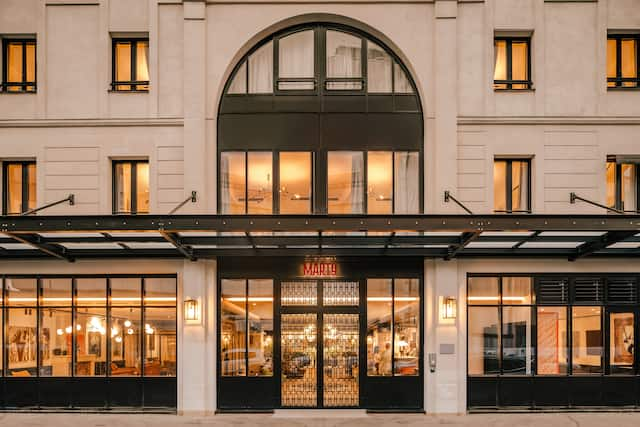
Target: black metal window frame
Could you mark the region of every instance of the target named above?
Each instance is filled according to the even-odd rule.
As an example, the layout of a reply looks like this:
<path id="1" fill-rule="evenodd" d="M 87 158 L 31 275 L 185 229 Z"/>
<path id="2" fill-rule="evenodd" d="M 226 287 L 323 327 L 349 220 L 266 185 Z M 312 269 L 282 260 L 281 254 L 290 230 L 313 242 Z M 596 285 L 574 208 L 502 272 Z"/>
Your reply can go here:
<path id="1" fill-rule="evenodd" d="M 467 347 L 466 364 L 468 377 L 516 377 L 520 378 L 543 377 L 597 377 L 620 376 L 610 373 L 610 359 L 609 352 L 610 332 L 608 326 L 608 314 L 625 310 L 634 313 L 635 320 L 634 331 L 636 343 L 640 336 L 640 332 L 636 326 L 640 323 L 640 301 L 623 303 L 609 300 L 608 293 L 609 282 L 613 279 L 619 278 L 630 279 L 635 282 L 635 296 L 640 294 L 640 276 L 636 273 L 587 273 L 583 274 L 575 273 L 531 273 L 468 273 L 467 278 L 467 295 L 469 287 L 469 279 L 476 278 L 498 278 L 499 287 L 498 304 L 466 304 L 467 308 L 466 324 L 467 334 Z M 498 334 L 499 338 L 498 359 L 498 374 L 469 374 L 469 353 L 470 349 L 469 334 L 469 307 L 477 307 L 494 308 L 498 310 Z M 537 363 L 537 314 L 540 307 L 566 308 L 566 335 L 565 339 L 567 359 L 566 373 L 558 374 L 539 374 Z M 504 374 L 502 360 L 503 356 L 503 307 L 531 307 L 531 374 Z M 573 373 L 573 307 L 600 307 L 601 355 L 601 372 L 593 374 Z M 502 299 L 503 288 L 502 283 L 504 277 L 531 277 L 531 304 L 503 304 Z M 543 302 L 538 301 L 539 281 L 545 279 L 550 279 L 565 283 L 568 293 L 565 301 L 555 302 L 551 301 Z M 575 287 L 575 281 L 581 279 L 600 280 L 603 285 L 601 301 L 577 301 Z M 640 375 L 640 356 L 635 351 L 634 358 L 634 375 Z"/>
<path id="2" fill-rule="evenodd" d="M 408 70 L 401 60 L 381 41 L 357 29 L 343 25 L 324 23 L 316 23 L 292 27 L 270 36 L 253 47 L 237 64 L 226 84 L 224 92 L 225 96 L 281 95 L 363 95 L 373 96 L 380 95 L 390 95 L 399 96 L 417 93 L 416 86 Z M 279 41 L 288 36 L 307 30 L 314 31 L 314 77 L 284 78 L 279 77 Z M 326 34 L 327 30 L 341 32 L 361 39 L 361 77 L 355 77 L 351 78 L 327 77 L 326 62 Z M 272 92 L 266 93 L 249 93 L 249 76 L 248 57 L 269 42 L 273 42 L 273 85 Z M 391 58 L 391 91 L 369 93 L 367 88 L 368 70 L 368 41 L 380 46 Z M 408 78 L 412 89 L 412 93 L 396 92 L 395 83 L 396 64 L 399 66 Z M 245 93 L 227 93 L 230 87 L 244 64 L 245 66 Z M 327 83 L 333 82 L 352 82 L 361 83 L 360 89 L 329 89 Z M 290 83 L 312 83 L 314 88 L 306 89 L 279 89 L 279 82 Z"/>
<path id="3" fill-rule="evenodd" d="M 515 213 L 532 213 L 532 163 L 531 158 L 498 158 L 500 157 L 494 159 L 494 164 L 497 162 L 506 162 L 505 190 L 506 202 L 505 200 L 506 210 L 494 210 L 494 213 L 506 213 L 510 214 Z M 513 201 L 512 198 L 513 185 L 512 178 L 513 180 L 512 172 L 513 162 L 522 162 L 527 164 L 527 175 L 526 177 L 528 185 L 528 190 L 526 198 L 528 209 L 524 210 L 512 210 Z"/>
<path id="4" fill-rule="evenodd" d="M 249 171 L 248 154 L 253 152 L 258 153 L 272 153 L 272 211 L 274 215 L 280 215 L 280 200 L 279 196 L 280 182 L 280 153 L 296 152 L 301 153 L 311 153 L 311 175 L 310 179 L 311 185 L 310 200 L 311 214 L 322 214 L 328 212 L 328 152 L 361 152 L 363 156 L 363 214 L 367 216 L 368 206 L 368 152 L 390 152 L 392 160 L 391 170 L 392 202 L 392 211 L 391 215 L 395 214 L 396 197 L 395 192 L 395 154 L 405 152 L 419 154 L 419 174 L 418 178 L 419 192 L 419 211 L 423 212 L 423 193 L 422 160 L 421 151 L 417 150 L 376 149 L 372 150 L 353 148 L 354 149 L 334 150 L 323 149 L 313 150 L 305 150 L 295 149 L 291 150 L 281 149 L 263 150 L 259 149 L 243 150 L 232 149 L 219 151 L 219 166 L 223 153 L 244 153 L 245 183 L 244 213 L 231 215 L 248 215 L 248 181 Z M 218 194 L 222 194 L 222 179 L 218 179 Z M 218 197 L 218 210 L 222 212 L 222 199 Z M 220 175 L 222 171 L 218 166 Z"/>
<path id="5" fill-rule="evenodd" d="M 36 161 L 30 161 L 9 161 L 3 162 L 3 215 L 18 215 L 29 210 L 29 196 L 30 180 L 31 178 L 36 179 L 36 177 L 31 177 L 29 173 L 29 165 L 36 165 Z M 22 169 L 22 183 L 21 187 L 22 191 L 21 198 L 21 213 L 8 213 L 10 196 L 9 191 L 9 181 L 8 168 L 12 165 L 21 165 Z M 34 199 L 37 197 L 34 193 Z"/>
<path id="6" fill-rule="evenodd" d="M 612 163 L 615 168 L 615 205 L 612 207 L 618 210 L 631 213 L 640 213 L 640 170 L 637 163 L 618 163 L 614 161 L 606 163 Z M 632 209 L 627 209 L 624 205 L 622 183 L 622 165 L 628 165 L 633 167 L 635 171 L 635 188 L 636 206 Z"/>
<path id="7" fill-rule="evenodd" d="M 493 80 L 494 90 L 498 91 L 505 90 L 511 90 L 515 91 L 522 90 L 531 90 L 533 86 L 531 71 L 532 71 L 531 51 L 532 37 L 516 37 L 496 36 L 494 39 L 494 51 L 496 41 L 505 41 L 506 47 L 506 59 L 505 63 L 506 71 L 506 80 Z M 512 77 L 513 68 L 512 59 L 512 46 L 513 42 L 526 42 L 527 50 L 527 80 L 514 80 Z M 513 85 L 525 85 L 525 88 L 514 88 Z M 498 87 L 500 85 L 506 85 L 505 89 Z"/>
<path id="8" fill-rule="evenodd" d="M 2 38 L 2 47 L 3 51 L 2 56 L 2 81 L 0 84 L 0 92 L 19 93 L 35 93 L 37 90 L 37 42 L 35 37 L 33 38 Z M 10 43 L 22 43 L 22 80 L 19 82 L 8 82 L 8 70 L 9 66 L 8 59 L 8 49 Z M 27 81 L 27 56 L 26 51 L 28 45 L 34 45 L 34 81 Z M 21 90 L 15 91 L 10 89 L 13 88 L 18 88 Z"/>
<path id="9" fill-rule="evenodd" d="M 113 214 L 145 214 L 150 212 L 138 212 L 137 207 L 138 194 L 137 193 L 137 165 L 142 164 L 150 165 L 148 160 L 112 160 L 112 210 Z M 131 186 L 130 190 L 131 198 L 131 205 L 128 211 L 117 211 L 117 200 L 118 196 L 117 191 L 118 185 L 117 181 L 118 177 L 117 172 L 117 165 L 130 164 L 131 166 Z"/>
<path id="10" fill-rule="evenodd" d="M 114 37 L 112 40 L 112 76 L 111 91 L 118 92 L 148 92 L 150 81 L 148 80 L 138 80 L 137 75 L 137 49 L 138 51 L 137 42 L 147 42 L 147 46 L 149 46 L 149 37 L 133 37 L 126 38 Z M 116 45 L 119 43 L 130 43 L 131 49 L 131 56 L 130 60 L 131 70 L 130 69 L 131 80 L 127 81 L 116 81 L 118 63 L 117 65 Z M 128 89 L 123 89 L 122 86 L 128 86 Z"/>
<path id="11" fill-rule="evenodd" d="M 636 34 L 609 34 L 607 37 L 607 41 L 612 40 L 616 40 L 616 77 L 607 77 L 607 86 L 608 90 L 636 90 L 640 88 L 640 33 Z M 622 39 L 633 39 L 636 43 L 636 76 L 634 77 L 622 78 Z M 624 86 L 624 83 L 635 83 L 635 86 Z M 614 83 L 616 86 L 609 86 L 609 83 Z"/>

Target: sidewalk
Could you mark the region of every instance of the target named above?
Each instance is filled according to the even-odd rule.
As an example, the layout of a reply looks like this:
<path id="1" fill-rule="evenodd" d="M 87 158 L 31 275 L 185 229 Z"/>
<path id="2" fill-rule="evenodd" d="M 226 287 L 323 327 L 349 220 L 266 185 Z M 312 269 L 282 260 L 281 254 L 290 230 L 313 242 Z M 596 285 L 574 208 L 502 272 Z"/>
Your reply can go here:
<path id="1" fill-rule="evenodd" d="M 442 426 L 451 427 L 460 426 L 521 427 L 566 427 L 640 427 L 640 413 L 566 413 L 544 414 L 483 414 L 455 416 L 451 415 L 442 416 L 411 414 L 402 414 L 384 415 L 380 414 L 339 416 L 334 413 L 324 416 L 315 414 L 303 417 L 295 416 L 281 416 L 268 414 L 248 415 L 221 415 L 202 417 L 147 414 L 68 414 L 0 413 L 0 427 L 67 427 L 71 426 L 94 427 L 173 427 L 178 426 L 247 427 L 251 426 L 268 427 L 376 427 L 388 426 L 407 427 Z"/>

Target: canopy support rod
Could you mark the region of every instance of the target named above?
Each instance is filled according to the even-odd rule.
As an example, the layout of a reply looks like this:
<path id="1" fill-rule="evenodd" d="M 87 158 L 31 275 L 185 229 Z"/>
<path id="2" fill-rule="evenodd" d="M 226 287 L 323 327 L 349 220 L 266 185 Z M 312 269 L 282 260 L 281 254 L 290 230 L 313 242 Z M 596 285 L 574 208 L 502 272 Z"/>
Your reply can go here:
<path id="1" fill-rule="evenodd" d="M 157 230 L 164 238 L 166 240 L 172 244 L 184 257 L 192 261 L 197 261 L 197 258 L 192 253 L 191 249 L 181 244 L 178 239 L 176 235 L 173 233 L 166 232 L 165 230 Z"/>
<path id="2" fill-rule="evenodd" d="M 181 202 L 173 209 L 168 213 L 168 215 L 172 215 L 190 201 L 190 202 L 195 203 L 197 200 L 197 193 L 196 191 L 192 191 L 190 196 L 188 198 Z"/>
<path id="3" fill-rule="evenodd" d="M 38 238 L 33 239 L 24 235 L 20 235 L 5 233 L 8 236 L 20 242 L 31 246 L 41 251 L 42 252 L 57 258 L 70 262 L 74 262 L 76 260 L 66 253 L 66 249 L 63 247 L 56 244 L 48 244 L 37 242 Z"/>
<path id="4" fill-rule="evenodd" d="M 588 241 L 578 246 L 573 254 L 569 256 L 568 260 L 573 261 L 603 249 L 615 243 L 619 242 L 635 235 L 635 231 L 631 232 L 623 231 L 612 231 L 604 234 L 593 240 Z"/>
<path id="5" fill-rule="evenodd" d="M 20 216 L 27 216 L 48 208 L 51 207 L 64 203 L 68 201 L 69 205 L 73 206 L 75 203 L 75 198 L 74 194 L 70 194 L 64 199 L 60 200 L 46 204 L 46 205 L 23 212 Z"/>
<path id="6" fill-rule="evenodd" d="M 451 194 L 448 190 L 444 192 L 444 202 L 447 203 L 451 200 L 459 206 L 469 214 L 473 216 L 473 212 L 469 209 L 452 195 Z"/>
<path id="7" fill-rule="evenodd" d="M 609 207 L 593 201 L 584 198 L 579 196 L 572 192 L 570 194 L 570 203 L 574 205 L 576 200 L 579 200 L 597 207 L 619 214 L 625 214 L 625 212 L 624 211 Z"/>
<path id="8" fill-rule="evenodd" d="M 444 258 L 445 261 L 448 261 L 454 258 L 460 252 L 470 243 L 475 240 L 480 236 L 481 232 L 477 231 L 478 232 L 466 232 L 462 234 L 460 243 L 456 245 L 450 247 L 448 253 Z"/>

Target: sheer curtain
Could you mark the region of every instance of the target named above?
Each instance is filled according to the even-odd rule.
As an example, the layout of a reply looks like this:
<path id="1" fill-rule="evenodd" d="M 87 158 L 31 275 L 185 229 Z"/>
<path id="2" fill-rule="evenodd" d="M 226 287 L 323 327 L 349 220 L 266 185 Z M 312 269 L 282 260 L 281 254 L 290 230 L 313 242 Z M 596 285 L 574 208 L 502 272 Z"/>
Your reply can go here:
<path id="1" fill-rule="evenodd" d="M 394 93 L 413 93 L 413 89 L 403 69 L 396 63 L 394 63 Z"/>
<path id="2" fill-rule="evenodd" d="M 494 44 L 494 80 L 506 80 L 507 76 L 506 69 L 506 40 L 496 40 Z M 500 88 L 504 89 L 507 87 L 506 84 L 494 84 L 494 88 Z"/>
<path id="3" fill-rule="evenodd" d="M 512 161 L 512 204 L 511 211 L 525 210 L 529 210 L 528 201 L 528 195 L 529 191 L 528 186 L 528 162 L 524 161 Z"/>
<path id="4" fill-rule="evenodd" d="M 367 68 L 367 90 L 371 93 L 392 93 L 392 61 L 390 56 L 379 46 L 367 40 L 368 49 L 367 47 Z"/>
<path id="5" fill-rule="evenodd" d="M 247 65 L 246 60 L 238 69 L 228 89 L 228 94 L 245 94 L 247 86 L 247 76 L 246 69 Z"/>
<path id="6" fill-rule="evenodd" d="M 279 78 L 314 78 L 314 30 L 306 30 L 289 35 L 279 40 Z M 313 84 L 306 82 L 285 82 L 279 84 L 279 89 L 313 89 Z"/>
<path id="7" fill-rule="evenodd" d="M 419 213 L 420 188 L 419 183 L 419 152 L 395 152 L 394 188 L 395 210 L 395 214 L 414 214 Z"/>
<path id="8" fill-rule="evenodd" d="M 342 32 L 334 31 L 327 31 L 326 35 L 327 55 L 327 77 L 348 78 L 352 78 L 361 77 L 361 47 L 362 43 L 361 39 Z"/>
<path id="9" fill-rule="evenodd" d="M 248 58 L 249 68 L 249 93 L 269 93 L 273 92 L 273 42 L 269 42 L 258 49 Z"/>
<path id="10" fill-rule="evenodd" d="M 352 159 L 351 164 L 352 164 L 351 175 L 351 213 L 358 214 L 364 213 L 363 205 L 364 185 L 364 169 L 363 152 L 351 152 Z"/>

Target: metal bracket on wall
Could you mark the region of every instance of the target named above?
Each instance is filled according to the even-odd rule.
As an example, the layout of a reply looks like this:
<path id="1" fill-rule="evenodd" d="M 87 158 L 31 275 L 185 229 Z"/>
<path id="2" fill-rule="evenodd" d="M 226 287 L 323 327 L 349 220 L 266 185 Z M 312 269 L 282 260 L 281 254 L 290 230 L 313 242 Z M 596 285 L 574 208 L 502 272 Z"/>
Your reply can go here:
<path id="1" fill-rule="evenodd" d="M 575 205 L 575 201 L 578 200 L 606 210 L 609 211 L 619 214 L 625 214 L 625 212 L 614 208 L 609 207 L 593 201 L 584 198 L 577 195 L 573 192 L 571 192 L 570 195 L 570 203 Z"/>
<path id="2" fill-rule="evenodd" d="M 191 195 L 183 201 L 179 203 L 176 207 L 169 212 L 168 215 L 172 215 L 190 201 L 190 202 L 195 203 L 196 203 L 197 199 L 197 192 L 195 191 L 191 191 Z"/>
<path id="3" fill-rule="evenodd" d="M 471 215 L 474 213 L 469 209 L 452 195 L 451 194 L 448 190 L 444 192 L 444 202 L 447 203 L 450 201 L 452 201 L 462 208 L 464 210 L 469 214 Z"/>
<path id="4" fill-rule="evenodd" d="M 27 216 L 48 208 L 51 207 L 64 203 L 68 201 L 71 206 L 75 205 L 75 195 L 70 193 L 67 197 L 61 200 L 49 203 L 43 206 L 29 210 L 28 210 L 24 212 L 19 216 Z"/>

